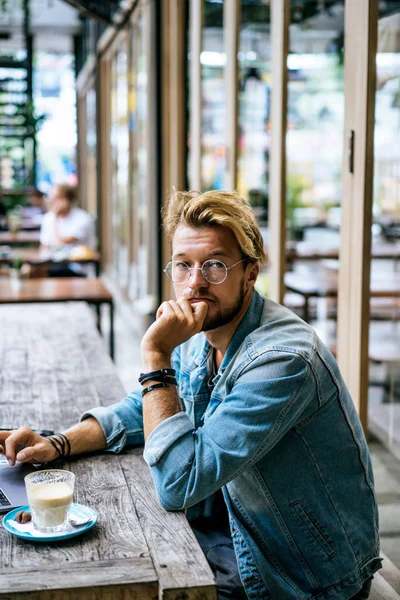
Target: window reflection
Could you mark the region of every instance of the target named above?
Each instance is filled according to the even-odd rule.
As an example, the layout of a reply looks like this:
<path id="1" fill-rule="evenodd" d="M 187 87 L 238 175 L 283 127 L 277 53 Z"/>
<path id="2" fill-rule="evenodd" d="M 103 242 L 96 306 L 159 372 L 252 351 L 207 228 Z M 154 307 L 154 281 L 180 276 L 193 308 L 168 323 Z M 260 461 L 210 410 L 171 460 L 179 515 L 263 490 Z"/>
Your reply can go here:
<path id="1" fill-rule="evenodd" d="M 112 184 L 113 244 L 113 268 L 118 275 L 118 281 L 123 289 L 128 285 L 128 246 L 129 224 L 128 201 L 129 138 L 128 133 L 128 87 L 127 54 L 126 43 L 123 42 L 113 58 L 112 65 L 112 79 L 111 112 L 112 116 L 111 131 L 112 175 Z"/>
<path id="2" fill-rule="evenodd" d="M 335 351 L 336 339 L 336 313 L 337 301 L 336 294 L 339 264 L 338 260 L 340 240 L 340 210 L 342 190 L 342 176 L 344 121 L 344 59 L 343 52 L 344 30 L 344 0 L 321 3 L 310 1 L 297 2 L 293 0 L 291 4 L 291 17 L 289 33 L 287 133 L 286 140 L 287 173 L 286 180 L 286 244 L 288 255 L 285 281 L 289 290 L 285 297 L 285 304 L 305 319 L 311 321 L 322 339 Z M 305 283 L 315 292 L 309 300 L 306 296 Z"/>
<path id="3" fill-rule="evenodd" d="M 226 166 L 226 148 L 225 144 L 226 118 L 226 102 L 224 76 L 224 68 L 226 61 L 226 56 L 224 52 L 223 27 L 223 4 L 205 0 L 203 4 L 203 15 L 202 48 L 200 57 L 201 65 L 201 92 L 202 96 L 201 125 L 201 183 L 202 191 L 213 189 L 223 189 Z"/>
<path id="4" fill-rule="evenodd" d="M 237 175 L 237 186 L 239 193 L 250 201 L 259 220 L 265 222 L 268 217 L 269 156 L 270 148 L 270 85 L 271 73 L 270 40 L 270 11 L 268 6 L 260 0 L 257 2 L 244 0 L 241 5 L 240 29 L 238 59 L 239 81 L 239 100 L 238 104 L 239 116 L 238 156 Z"/>
<path id="5" fill-rule="evenodd" d="M 391 448 L 396 455 L 400 457 L 400 300 L 394 291 L 400 287 L 400 85 L 400 2 L 381 2 L 379 6 L 378 37 L 378 48 L 376 60 L 376 78 L 374 145 L 374 191 L 372 241 L 372 248 L 384 248 L 388 256 L 387 260 L 373 259 L 371 263 L 371 281 L 377 281 L 389 292 L 385 298 L 371 298 L 369 354 L 370 361 L 369 384 L 369 427 L 378 438 Z M 382 549 L 391 557 L 393 549 L 389 540 L 382 537 Z"/>

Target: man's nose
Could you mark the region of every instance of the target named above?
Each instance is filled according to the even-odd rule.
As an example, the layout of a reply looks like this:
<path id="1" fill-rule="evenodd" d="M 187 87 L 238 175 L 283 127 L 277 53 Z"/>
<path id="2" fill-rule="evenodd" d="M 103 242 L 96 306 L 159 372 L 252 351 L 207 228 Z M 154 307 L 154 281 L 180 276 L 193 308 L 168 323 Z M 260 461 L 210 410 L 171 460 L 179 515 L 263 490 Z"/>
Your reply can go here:
<path id="1" fill-rule="evenodd" d="M 196 269 L 195 268 L 190 271 L 190 276 L 188 284 L 191 289 L 196 289 L 200 287 L 206 287 L 209 283 L 205 278 L 200 268 Z"/>

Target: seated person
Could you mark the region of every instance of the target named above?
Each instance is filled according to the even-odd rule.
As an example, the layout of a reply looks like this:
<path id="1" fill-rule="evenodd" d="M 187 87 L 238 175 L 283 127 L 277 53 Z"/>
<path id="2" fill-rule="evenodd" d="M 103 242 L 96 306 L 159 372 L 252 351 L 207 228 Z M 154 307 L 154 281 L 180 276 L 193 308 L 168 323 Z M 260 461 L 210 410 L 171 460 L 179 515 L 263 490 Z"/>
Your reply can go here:
<path id="1" fill-rule="evenodd" d="M 173 283 L 176 298 L 163 303 L 141 342 L 142 372 L 138 382 L 143 386 L 116 404 L 89 409 L 78 423 L 54 439 L 45 438 L 24 427 L 12 432 L 0 431 L 0 446 L 10 462 L 48 462 L 58 457 L 104 449 L 118 453 L 128 446 L 144 444 L 144 457 L 151 470 L 160 503 L 168 511 L 188 509 L 186 514 L 215 574 L 219 599 L 286 600 L 298 599 L 341 600 L 368 598 L 372 576 L 380 567 L 377 507 L 370 454 L 356 409 L 335 360 L 311 327 L 288 309 L 262 296 L 254 289 L 261 262 L 265 259 L 262 235 L 249 203 L 233 192 L 210 191 L 200 195 L 193 192 L 175 193 L 169 205 L 164 224 L 171 243 L 172 257 L 164 271 Z"/>
<path id="2" fill-rule="evenodd" d="M 58 185 L 55 189 L 49 205 L 49 210 L 44 216 L 42 222 L 40 236 L 41 248 L 54 250 L 64 248 L 68 251 L 75 246 L 81 245 L 94 250 L 96 245 L 94 223 L 92 217 L 85 211 L 75 206 L 77 197 L 76 188 L 66 185 Z M 65 265 L 55 265 L 49 268 L 49 276 L 85 276 L 88 272 L 88 265 L 72 262 Z"/>

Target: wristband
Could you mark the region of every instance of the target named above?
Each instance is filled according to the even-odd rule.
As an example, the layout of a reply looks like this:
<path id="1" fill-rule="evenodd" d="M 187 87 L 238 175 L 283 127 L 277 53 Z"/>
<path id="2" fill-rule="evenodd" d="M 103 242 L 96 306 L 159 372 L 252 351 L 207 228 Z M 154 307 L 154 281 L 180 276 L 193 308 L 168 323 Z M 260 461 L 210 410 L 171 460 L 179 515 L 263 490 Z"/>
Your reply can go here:
<path id="1" fill-rule="evenodd" d="M 47 438 L 58 453 L 60 457 L 64 457 L 68 456 L 71 452 L 71 447 L 70 442 L 64 434 L 60 433 L 55 434 Z"/>
<path id="2" fill-rule="evenodd" d="M 141 373 L 138 379 L 139 383 L 143 383 L 145 380 L 147 381 L 151 379 L 154 379 L 154 377 L 164 377 L 168 376 L 171 377 L 175 377 L 176 373 L 175 369 L 169 368 L 164 368 L 152 372 L 146 373 Z"/>
<path id="3" fill-rule="evenodd" d="M 176 378 L 170 375 L 163 375 L 165 374 L 158 375 L 154 375 L 150 373 L 151 374 L 146 374 L 141 377 L 141 379 L 140 383 L 143 385 L 145 382 L 150 381 L 167 382 L 175 385 L 178 383 L 177 382 Z"/>
<path id="4" fill-rule="evenodd" d="M 167 388 L 171 387 L 172 384 L 167 382 L 161 382 L 163 383 L 159 383 L 152 385 L 149 386 L 142 391 L 142 397 L 143 397 L 148 393 L 156 389 L 163 388 Z"/>

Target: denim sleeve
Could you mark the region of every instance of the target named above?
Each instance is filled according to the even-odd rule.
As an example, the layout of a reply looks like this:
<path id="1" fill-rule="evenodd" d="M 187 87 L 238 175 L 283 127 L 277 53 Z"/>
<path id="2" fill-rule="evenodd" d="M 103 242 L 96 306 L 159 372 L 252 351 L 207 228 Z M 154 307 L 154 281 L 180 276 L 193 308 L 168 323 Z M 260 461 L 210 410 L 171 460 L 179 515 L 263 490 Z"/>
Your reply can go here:
<path id="1" fill-rule="evenodd" d="M 117 453 L 121 451 L 125 446 L 138 446 L 144 444 L 142 408 L 142 402 L 140 390 L 136 390 L 120 401 L 107 407 L 96 407 L 85 412 L 81 417 L 81 421 L 89 417 L 94 417 L 99 423 L 103 430 L 107 442 L 107 446 L 106 450 Z"/>
<path id="2" fill-rule="evenodd" d="M 140 446 L 144 444 L 142 404 L 141 390 L 134 390 L 124 399 L 107 407 L 96 407 L 85 412 L 80 419 L 81 421 L 87 418 L 92 417 L 96 419 L 101 426 L 107 442 L 106 450 L 117 453 L 121 451 L 127 446 Z M 176 372 L 179 379 L 180 349 L 178 348 L 174 350 L 171 359 L 171 363 Z"/>
<path id="3" fill-rule="evenodd" d="M 181 510 L 191 506 L 212 494 L 266 454 L 299 419 L 304 417 L 305 411 L 312 412 L 316 407 L 316 387 L 309 365 L 303 358 L 292 352 L 273 352 L 269 351 L 250 362 L 238 375 L 229 393 L 203 425 L 196 431 L 185 413 L 178 413 L 159 424 L 151 433 L 145 445 L 144 458 L 150 466 L 160 502 L 168 510 Z"/>

